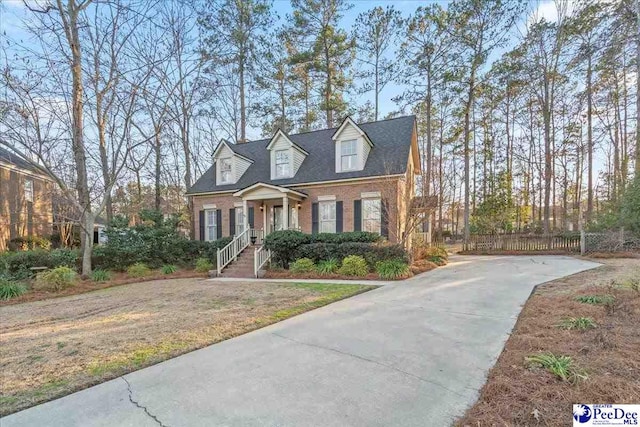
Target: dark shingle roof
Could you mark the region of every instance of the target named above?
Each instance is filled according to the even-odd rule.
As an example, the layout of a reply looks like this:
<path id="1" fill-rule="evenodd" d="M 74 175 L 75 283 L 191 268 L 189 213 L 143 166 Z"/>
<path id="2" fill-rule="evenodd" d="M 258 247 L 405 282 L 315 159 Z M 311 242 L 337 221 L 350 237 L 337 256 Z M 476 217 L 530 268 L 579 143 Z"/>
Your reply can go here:
<path id="1" fill-rule="evenodd" d="M 415 120 L 415 116 L 411 115 L 382 121 L 357 124 L 371 140 L 373 144 L 364 169 L 360 171 L 335 173 L 335 160 L 334 141 L 331 139 L 337 128 L 327 129 L 298 134 L 288 135 L 289 139 L 309 153 L 293 178 L 270 180 L 270 156 L 266 148 L 271 139 L 265 139 L 239 144 L 230 144 L 231 150 L 254 161 L 236 184 L 222 185 L 215 185 L 215 165 L 211 166 L 196 182 L 189 190 L 189 194 L 219 191 L 238 190 L 260 182 L 284 186 L 302 183 L 314 182 L 405 173 L 407 166 Z"/>
<path id="2" fill-rule="evenodd" d="M 34 163 L 30 161 L 24 157 L 16 154 L 0 146 L 0 161 L 13 165 L 21 169 L 40 175 L 49 176 L 45 170 Z"/>

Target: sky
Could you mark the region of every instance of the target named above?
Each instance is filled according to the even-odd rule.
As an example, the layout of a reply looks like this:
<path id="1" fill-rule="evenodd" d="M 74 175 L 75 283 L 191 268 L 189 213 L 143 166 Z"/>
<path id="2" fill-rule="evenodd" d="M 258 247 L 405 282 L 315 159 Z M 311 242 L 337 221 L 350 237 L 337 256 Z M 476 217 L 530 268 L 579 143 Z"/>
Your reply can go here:
<path id="1" fill-rule="evenodd" d="M 26 9 L 22 0 L 0 0 L 0 34 L 14 40 L 22 40 L 28 43 L 28 36 L 21 22 L 31 14 Z M 340 23 L 343 28 L 350 30 L 359 14 L 377 6 L 385 7 L 393 5 L 396 10 L 399 10 L 406 18 L 420 6 L 424 6 L 435 2 L 431 1 L 405 0 L 391 1 L 369 0 L 351 0 L 353 7 L 345 13 Z M 397 110 L 398 106 L 392 101 L 393 97 L 400 95 L 403 91 L 403 87 L 395 83 L 390 83 L 383 90 L 380 97 L 380 108 L 382 116 Z M 536 10 L 536 15 L 552 22 L 557 18 L 553 0 L 532 1 L 532 10 Z M 272 9 L 278 14 L 280 19 L 279 24 L 286 22 L 287 16 L 291 14 L 292 8 L 289 0 L 274 0 Z M 515 28 L 509 44 L 503 49 L 495 52 L 489 59 L 487 67 L 505 51 L 517 42 L 517 34 L 526 31 L 526 25 L 522 25 L 519 29 Z M 373 93 L 361 95 L 351 94 L 351 100 L 362 106 L 367 100 L 373 101 Z M 249 129 L 251 139 L 260 137 L 258 129 Z M 33 6 L 44 0 L 26 0 Z M 449 1 L 440 1 L 445 6 Z"/>

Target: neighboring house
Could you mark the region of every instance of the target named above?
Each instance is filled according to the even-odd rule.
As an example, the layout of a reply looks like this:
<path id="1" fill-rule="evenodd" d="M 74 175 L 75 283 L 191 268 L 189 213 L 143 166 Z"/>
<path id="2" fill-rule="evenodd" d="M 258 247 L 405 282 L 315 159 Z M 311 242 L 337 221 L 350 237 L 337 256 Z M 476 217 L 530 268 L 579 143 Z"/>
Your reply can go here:
<path id="1" fill-rule="evenodd" d="M 52 201 L 53 181 L 43 169 L 21 156 L 0 147 L 0 250 L 6 250 L 8 241 L 15 238 L 32 236 L 49 237 L 52 233 L 53 214 Z"/>
<path id="2" fill-rule="evenodd" d="M 348 118 L 337 128 L 328 129 L 289 135 L 279 130 L 272 138 L 237 144 L 222 141 L 214 152 L 212 165 L 188 191 L 194 217 L 195 237 L 201 240 L 213 240 L 232 235 L 239 235 L 247 226 L 258 239 L 274 230 L 296 229 L 306 233 L 335 233 L 353 231 L 367 231 L 380 233 L 392 242 L 401 241 L 406 229 L 408 208 L 415 194 L 414 176 L 420 173 L 420 158 L 417 141 L 416 119 L 413 115 L 386 120 L 359 124 Z"/>

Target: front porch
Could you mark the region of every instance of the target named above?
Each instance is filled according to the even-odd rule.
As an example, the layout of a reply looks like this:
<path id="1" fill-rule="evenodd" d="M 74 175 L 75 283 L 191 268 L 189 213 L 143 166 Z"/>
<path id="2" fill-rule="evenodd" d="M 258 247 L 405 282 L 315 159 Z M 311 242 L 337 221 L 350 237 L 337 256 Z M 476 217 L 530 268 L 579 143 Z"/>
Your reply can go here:
<path id="1" fill-rule="evenodd" d="M 301 231 L 299 218 L 302 213 L 302 201 L 307 198 L 306 194 L 283 187 L 261 183 L 257 183 L 232 195 L 242 199 L 242 209 L 241 224 L 236 224 L 236 236 L 246 229 L 250 229 L 250 236 L 255 238 L 255 243 L 261 244 L 264 237 L 274 231 L 291 229 Z M 250 224 L 250 217 L 243 214 L 250 211 L 248 206 L 251 201 L 254 210 L 253 224 Z"/>

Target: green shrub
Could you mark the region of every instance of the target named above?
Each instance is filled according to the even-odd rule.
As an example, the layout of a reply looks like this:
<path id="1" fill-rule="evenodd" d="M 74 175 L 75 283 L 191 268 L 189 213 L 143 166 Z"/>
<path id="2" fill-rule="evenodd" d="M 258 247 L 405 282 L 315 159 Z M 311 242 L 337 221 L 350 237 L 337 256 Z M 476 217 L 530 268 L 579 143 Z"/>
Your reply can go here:
<path id="1" fill-rule="evenodd" d="M 272 262 L 286 268 L 288 267 L 290 263 L 296 259 L 296 250 L 299 246 L 310 242 L 312 236 L 293 230 L 285 230 L 281 231 L 276 231 L 267 235 L 264 239 L 264 247 L 272 251 Z"/>
<path id="2" fill-rule="evenodd" d="M 341 274 L 349 276 L 355 276 L 362 277 L 368 275 L 369 269 L 366 261 L 363 257 L 356 255 L 350 255 L 343 259 L 342 265 L 338 271 Z"/>
<path id="3" fill-rule="evenodd" d="M 52 267 L 51 262 L 50 253 L 43 250 L 34 250 L 32 251 L 26 251 L 12 252 L 7 255 L 5 259 L 6 271 L 10 276 L 18 278 L 26 278 L 30 277 L 34 274 L 30 269 L 33 267 Z"/>
<path id="4" fill-rule="evenodd" d="M 110 274 L 108 271 L 100 269 L 94 269 L 91 276 L 92 281 L 97 282 L 105 282 L 109 280 L 110 278 Z"/>
<path id="5" fill-rule="evenodd" d="M 79 264 L 80 255 L 79 250 L 73 249 L 62 248 L 53 250 L 49 253 L 50 261 L 50 267 L 55 268 L 55 267 L 64 266 L 74 268 Z"/>
<path id="6" fill-rule="evenodd" d="M 27 292 L 27 287 L 23 284 L 11 281 L 6 279 L 0 278 L 0 300 L 6 300 L 17 297 Z"/>
<path id="7" fill-rule="evenodd" d="M 376 271 L 380 278 L 388 280 L 391 279 L 396 279 L 406 277 L 409 275 L 410 271 L 408 264 L 401 260 L 388 260 L 386 261 L 379 261 L 376 265 Z"/>
<path id="8" fill-rule="evenodd" d="M 316 262 L 333 258 L 342 259 L 351 255 L 357 255 L 363 257 L 367 262 L 370 268 L 374 268 L 377 262 L 392 259 L 396 259 L 408 261 L 408 257 L 406 252 L 402 246 L 397 244 L 382 244 L 355 242 L 340 243 L 342 244 L 330 243 L 312 243 L 299 246 L 295 252 L 295 258 L 309 258 Z"/>
<path id="9" fill-rule="evenodd" d="M 148 266 L 143 263 L 139 262 L 132 265 L 127 268 L 127 274 L 131 277 L 137 278 L 144 277 L 150 274 L 150 270 Z"/>
<path id="10" fill-rule="evenodd" d="M 353 232 L 333 233 L 320 233 L 310 236 L 310 243 L 333 243 L 338 244 L 350 242 L 373 243 L 380 241 L 383 238 L 377 233 L 366 232 L 360 231 Z"/>
<path id="11" fill-rule="evenodd" d="M 314 263 L 311 259 L 307 258 L 301 258 L 293 262 L 290 266 L 290 271 L 294 273 L 307 273 L 315 271 L 316 267 Z"/>
<path id="12" fill-rule="evenodd" d="M 213 269 L 214 265 L 206 258 L 200 258 L 196 260 L 196 264 L 195 268 L 196 272 L 205 273 Z"/>
<path id="13" fill-rule="evenodd" d="M 55 291 L 59 291 L 74 285 L 76 280 L 77 274 L 73 269 L 65 266 L 61 266 L 38 274 L 35 281 L 34 286 L 37 289 Z"/>
<path id="14" fill-rule="evenodd" d="M 177 271 L 177 267 L 175 265 L 167 264 L 162 267 L 162 273 L 166 275 L 174 273 Z"/>
<path id="15" fill-rule="evenodd" d="M 324 275 L 334 273 L 338 270 L 339 266 L 338 260 L 334 258 L 330 258 L 330 259 L 319 261 L 318 265 L 317 266 L 317 272 Z"/>
<path id="16" fill-rule="evenodd" d="M 94 248 L 92 260 L 94 267 L 124 271 L 128 266 L 138 263 L 144 263 L 153 268 L 159 268 L 166 264 L 181 265 L 190 265 L 193 259 L 202 258 L 213 259 L 216 255 L 216 251 L 225 246 L 231 241 L 231 237 L 226 237 L 212 242 L 192 241 L 180 234 L 178 227 L 180 223 L 179 218 L 175 217 L 166 219 L 158 212 L 145 210 L 140 213 L 143 223 L 129 228 L 127 218 L 117 217 L 109 224 L 106 230 L 108 240 L 106 244 Z"/>

